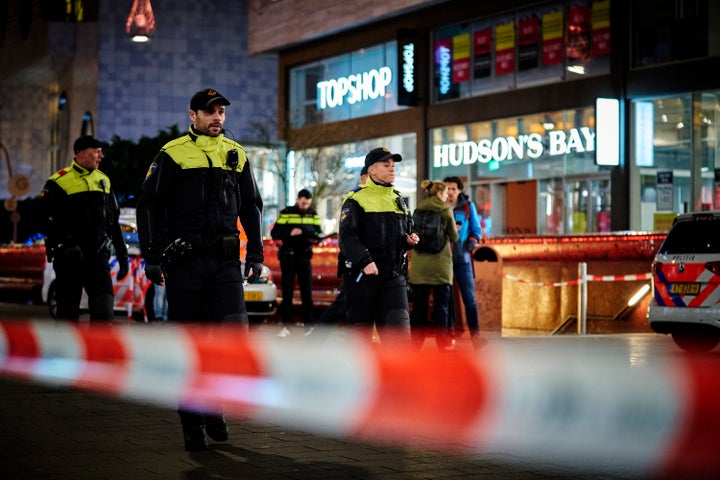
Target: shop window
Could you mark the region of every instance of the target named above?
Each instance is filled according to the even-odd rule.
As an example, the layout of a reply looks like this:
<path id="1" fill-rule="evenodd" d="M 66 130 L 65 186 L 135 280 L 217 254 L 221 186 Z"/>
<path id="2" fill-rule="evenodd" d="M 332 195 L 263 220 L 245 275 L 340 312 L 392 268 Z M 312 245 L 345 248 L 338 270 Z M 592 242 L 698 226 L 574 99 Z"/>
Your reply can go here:
<path id="1" fill-rule="evenodd" d="M 639 184 L 636 188 L 640 209 L 630 216 L 640 220 L 632 228 L 647 230 L 656 230 L 674 215 L 691 211 L 720 209 L 720 169 L 717 161 L 719 148 L 718 141 L 717 121 L 720 117 L 720 91 L 707 91 L 668 97 L 653 98 L 634 101 L 632 107 L 632 128 L 633 176 Z"/>
<path id="2" fill-rule="evenodd" d="M 405 107 L 399 106 L 397 100 L 398 94 L 397 42 L 391 42 L 370 47 L 310 64 L 293 68 L 290 73 L 290 82 L 289 115 L 291 128 L 341 121 L 398 110 Z"/>
<path id="3" fill-rule="evenodd" d="M 435 32 L 433 47 L 433 79 L 434 101 L 440 101 L 482 95 L 514 89 L 609 73 L 610 39 L 610 0 L 559 3 L 513 14 L 444 27 Z"/>
<path id="4" fill-rule="evenodd" d="M 341 144 L 290 151 L 287 158 L 288 171 L 287 186 L 288 198 L 294 198 L 293 194 L 303 188 L 308 188 L 313 192 L 324 233 L 330 233 L 338 230 L 339 209 L 348 192 L 357 186 L 364 163 L 365 156 L 370 150 L 379 146 L 384 146 L 393 152 L 399 152 L 404 159 L 396 165 L 396 175 L 394 186 L 408 201 L 411 211 L 416 205 L 417 181 L 416 138 L 413 133 L 389 137 L 379 138 L 346 144 Z"/>

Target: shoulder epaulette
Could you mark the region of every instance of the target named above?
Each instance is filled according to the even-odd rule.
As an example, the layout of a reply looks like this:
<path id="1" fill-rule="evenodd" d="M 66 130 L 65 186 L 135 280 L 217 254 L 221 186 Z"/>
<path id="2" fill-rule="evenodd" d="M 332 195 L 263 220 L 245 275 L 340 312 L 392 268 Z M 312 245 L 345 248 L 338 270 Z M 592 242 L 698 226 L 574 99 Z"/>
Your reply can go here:
<path id="1" fill-rule="evenodd" d="M 64 169 L 61 169 L 56 173 L 58 177 L 65 175 L 68 171 Z"/>

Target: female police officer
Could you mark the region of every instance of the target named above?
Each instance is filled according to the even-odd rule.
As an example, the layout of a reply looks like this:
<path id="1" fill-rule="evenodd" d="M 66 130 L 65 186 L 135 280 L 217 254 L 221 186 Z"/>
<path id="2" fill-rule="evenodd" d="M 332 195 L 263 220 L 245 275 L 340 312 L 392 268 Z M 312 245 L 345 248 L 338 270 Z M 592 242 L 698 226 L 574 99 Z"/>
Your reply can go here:
<path id="1" fill-rule="evenodd" d="M 402 160 L 401 155 L 392 153 L 384 148 L 375 148 L 366 155 L 365 164 L 368 170 L 368 178 L 364 186 L 349 194 L 342 206 L 339 234 L 340 248 L 348 263 L 347 279 L 348 325 L 371 330 L 374 321 L 382 342 L 386 344 L 395 342 L 410 343 L 410 322 L 408 310 L 406 267 L 406 251 L 412 249 L 419 241 L 418 235 L 413 233 L 410 213 L 402 197 L 393 187 L 395 176 L 395 163 Z"/>

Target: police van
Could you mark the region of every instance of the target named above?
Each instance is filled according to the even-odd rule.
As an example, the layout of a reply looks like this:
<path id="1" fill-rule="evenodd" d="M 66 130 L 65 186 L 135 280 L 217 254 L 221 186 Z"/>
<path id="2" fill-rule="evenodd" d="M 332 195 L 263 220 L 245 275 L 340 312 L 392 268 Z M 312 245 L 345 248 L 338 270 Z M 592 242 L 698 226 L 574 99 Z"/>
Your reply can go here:
<path id="1" fill-rule="evenodd" d="M 652 264 L 653 297 L 648 308 L 648 318 L 650 326 L 655 332 L 671 335 L 675 343 L 685 351 L 710 351 L 720 343 L 720 210 L 682 214 L 676 217 Z"/>

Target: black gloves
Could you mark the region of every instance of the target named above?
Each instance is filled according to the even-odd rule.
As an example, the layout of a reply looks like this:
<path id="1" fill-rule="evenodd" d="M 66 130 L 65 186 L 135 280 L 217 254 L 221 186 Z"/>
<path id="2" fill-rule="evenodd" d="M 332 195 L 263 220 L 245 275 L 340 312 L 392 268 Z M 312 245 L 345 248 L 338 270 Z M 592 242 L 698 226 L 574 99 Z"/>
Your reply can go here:
<path id="1" fill-rule="evenodd" d="M 123 280 L 127 276 L 129 272 L 129 261 L 128 257 L 120 256 L 122 257 L 117 257 L 119 269 L 116 279 L 119 281 Z"/>
<path id="2" fill-rule="evenodd" d="M 164 285 L 164 274 L 161 266 L 157 264 L 145 264 L 145 274 L 148 279 L 153 283 L 159 285 Z"/>
<path id="3" fill-rule="evenodd" d="M 260 262 L 251 262 L 247 261 L 245 265 L 245 271 L 244 275 L 247 280 L 251 283 L 259 279 L 264 265 Z M 250 275 L 252 271 L 252 276 Z"/>

